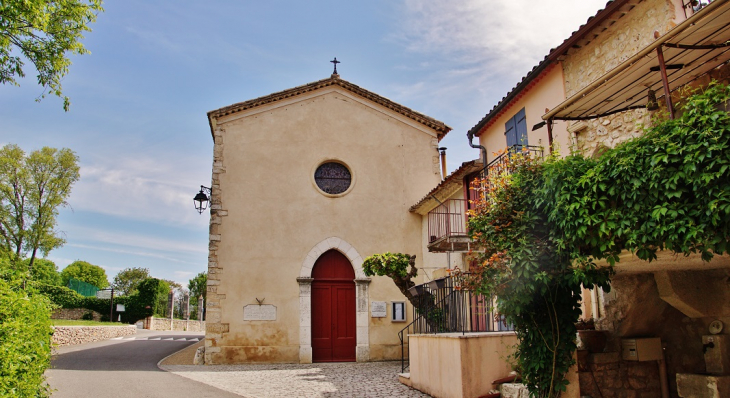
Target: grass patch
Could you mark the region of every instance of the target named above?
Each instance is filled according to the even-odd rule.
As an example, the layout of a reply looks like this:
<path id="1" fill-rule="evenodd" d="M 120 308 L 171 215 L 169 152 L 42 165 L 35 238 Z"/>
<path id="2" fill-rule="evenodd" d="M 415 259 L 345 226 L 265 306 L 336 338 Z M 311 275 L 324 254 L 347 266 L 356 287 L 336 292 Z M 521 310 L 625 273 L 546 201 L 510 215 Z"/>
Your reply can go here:
<path id="1" fill-rule="evenodd" d="M 53 326 L 128 326 L 127 324 L 118 322 L 100 322 L 88 320 L 70 320 L 52 319 L 51 321 Z"/>

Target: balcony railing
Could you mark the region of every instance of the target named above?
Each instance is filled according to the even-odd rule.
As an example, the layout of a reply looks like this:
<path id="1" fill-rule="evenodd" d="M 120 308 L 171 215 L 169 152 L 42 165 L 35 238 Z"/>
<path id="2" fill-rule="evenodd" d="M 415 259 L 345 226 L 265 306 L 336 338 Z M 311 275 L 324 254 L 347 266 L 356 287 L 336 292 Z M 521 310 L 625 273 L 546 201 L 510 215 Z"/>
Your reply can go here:
<path id="1" fill-rule="evenodd" d="M 444 202 L 433 210 L 428 214 L 429 228 L 429 244 L 443 238 L 448 237 L 467 236 L 466 221 L 467 200 L 463 199 L 451 199 Z"/>
<path id="2" fill-rule="evenodd" d="M 402 372 L 408 367 L 408 356 L 407 347 L 409 334 L 469 333 L 484 332 L 496 332 L 513 330 L 499 317 L 495 316 L 494 301 L 492 297 L 482 295 L 469 289 L 464 282 L 468 274 L 462 274 L 458 276 L 439 279 L 411 288 L 411 292 L 416 295 L 416 303 L 413 308 L 413 321 L 399 332 L 402 352 Z"/>
<path id="3" fill-rule="evenodd" d="M 467 212 L 469 205 L 467 199 L 450 199 L 445 201 L 428 213 L 428 248 L 430 252 L 467 251 L 471 248 L 467 223 Z M 543 157 L 542 147 L 532 146 L 514 145 L 489 163 L 487 169 L 488 173 L 495 173 L 512 172 L 509 160 L 516 156 L 522 156 L 539 159 Z M 484 179 L 483 171 L 478 177 Z"/>
<path id="4" fill-rule="evenodd" d="M 521 155 L 530 158 L 541 159 L 543 156 L 543 148 L 540 146 L 518 145 L 514 145 L 510 147 L 503 153 L 489 163 L 487 169 L 489 174 L 496 173 L 501 173 L 506 171 L 509 173 L 513 171 L 508 169 L 510 168 L 509 161 L 512 157 Z"/>

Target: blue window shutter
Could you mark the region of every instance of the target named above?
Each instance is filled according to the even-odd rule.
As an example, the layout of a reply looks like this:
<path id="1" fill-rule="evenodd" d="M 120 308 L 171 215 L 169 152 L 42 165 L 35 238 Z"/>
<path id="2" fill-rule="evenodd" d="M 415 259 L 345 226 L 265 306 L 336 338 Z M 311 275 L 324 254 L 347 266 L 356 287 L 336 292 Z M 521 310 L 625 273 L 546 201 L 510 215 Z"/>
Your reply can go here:
<path id="1" fill-rule="evenodd" d="M 514 120 L 515 120 L 516 132 L 517 144 L 525 146 L 529 145 L 528 140 L 527 130 L 525 109 L 523 108 L 515 115 Z"/>
<path id="2" fill-rule="evenodd" d="M 507 147 L 511 147 L 518 143 L 517 138 L 515 122 L 515 117 L 509 119 L 505 125 L 505 132 Z"/>

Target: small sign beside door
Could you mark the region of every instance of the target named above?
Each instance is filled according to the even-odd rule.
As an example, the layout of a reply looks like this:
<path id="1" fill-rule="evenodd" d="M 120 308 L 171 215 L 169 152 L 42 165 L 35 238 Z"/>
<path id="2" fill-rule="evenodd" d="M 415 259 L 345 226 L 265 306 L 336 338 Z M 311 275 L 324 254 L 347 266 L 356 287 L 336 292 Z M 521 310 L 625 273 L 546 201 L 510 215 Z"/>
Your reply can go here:
<path id="1" fill-rule="evenodd" d="M 387 303 L 385 302 L 378 301 L 374 301 L 372 302 L 371 303 L 371 317 L 376 318 L 383 318 L 387 316 Z"/>

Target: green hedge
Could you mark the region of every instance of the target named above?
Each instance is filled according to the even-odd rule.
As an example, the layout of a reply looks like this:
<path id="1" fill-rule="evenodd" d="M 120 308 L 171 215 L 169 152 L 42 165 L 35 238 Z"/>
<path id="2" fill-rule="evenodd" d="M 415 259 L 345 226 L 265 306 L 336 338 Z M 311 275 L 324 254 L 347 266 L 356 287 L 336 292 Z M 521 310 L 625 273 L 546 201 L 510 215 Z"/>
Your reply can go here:
<path id="1" fill-rule="evenodd" d="M 159 287 L 165 282 L 154 278 L 149 278 L 140 283 L 138 288 L 138 292 L 129 296 L 114 297 L 114 313 L 112 321 L 116 321 L 121 313 L 121 322 L 132 324 L 153 314 L 158 301 L 158 295 L 161 294 Z M 37 284 L 38 290 L 49 298 L 52 303 L 61 308 L 83 308 L 99 312 L 102 316 L 102 320 L 109 320 L 110 308 L 110 300 L 93 297 L 85 297 L 70 289 L 64 286 L 57 286 L 42 284 Z M 116 310 L 116 304 L 123 304 L 125 307 L 125 312 L 119 313 Z"/>
<path id="2" fill-rule="evenodd" d="M 32 288 L 24 290 L 10 282 L 0 279 L 0 397 L 46 397 L 51 395 L 43 373 L 50 366 L 51 346 L 50 303 L 44 295 L 36 293 Z"/>

